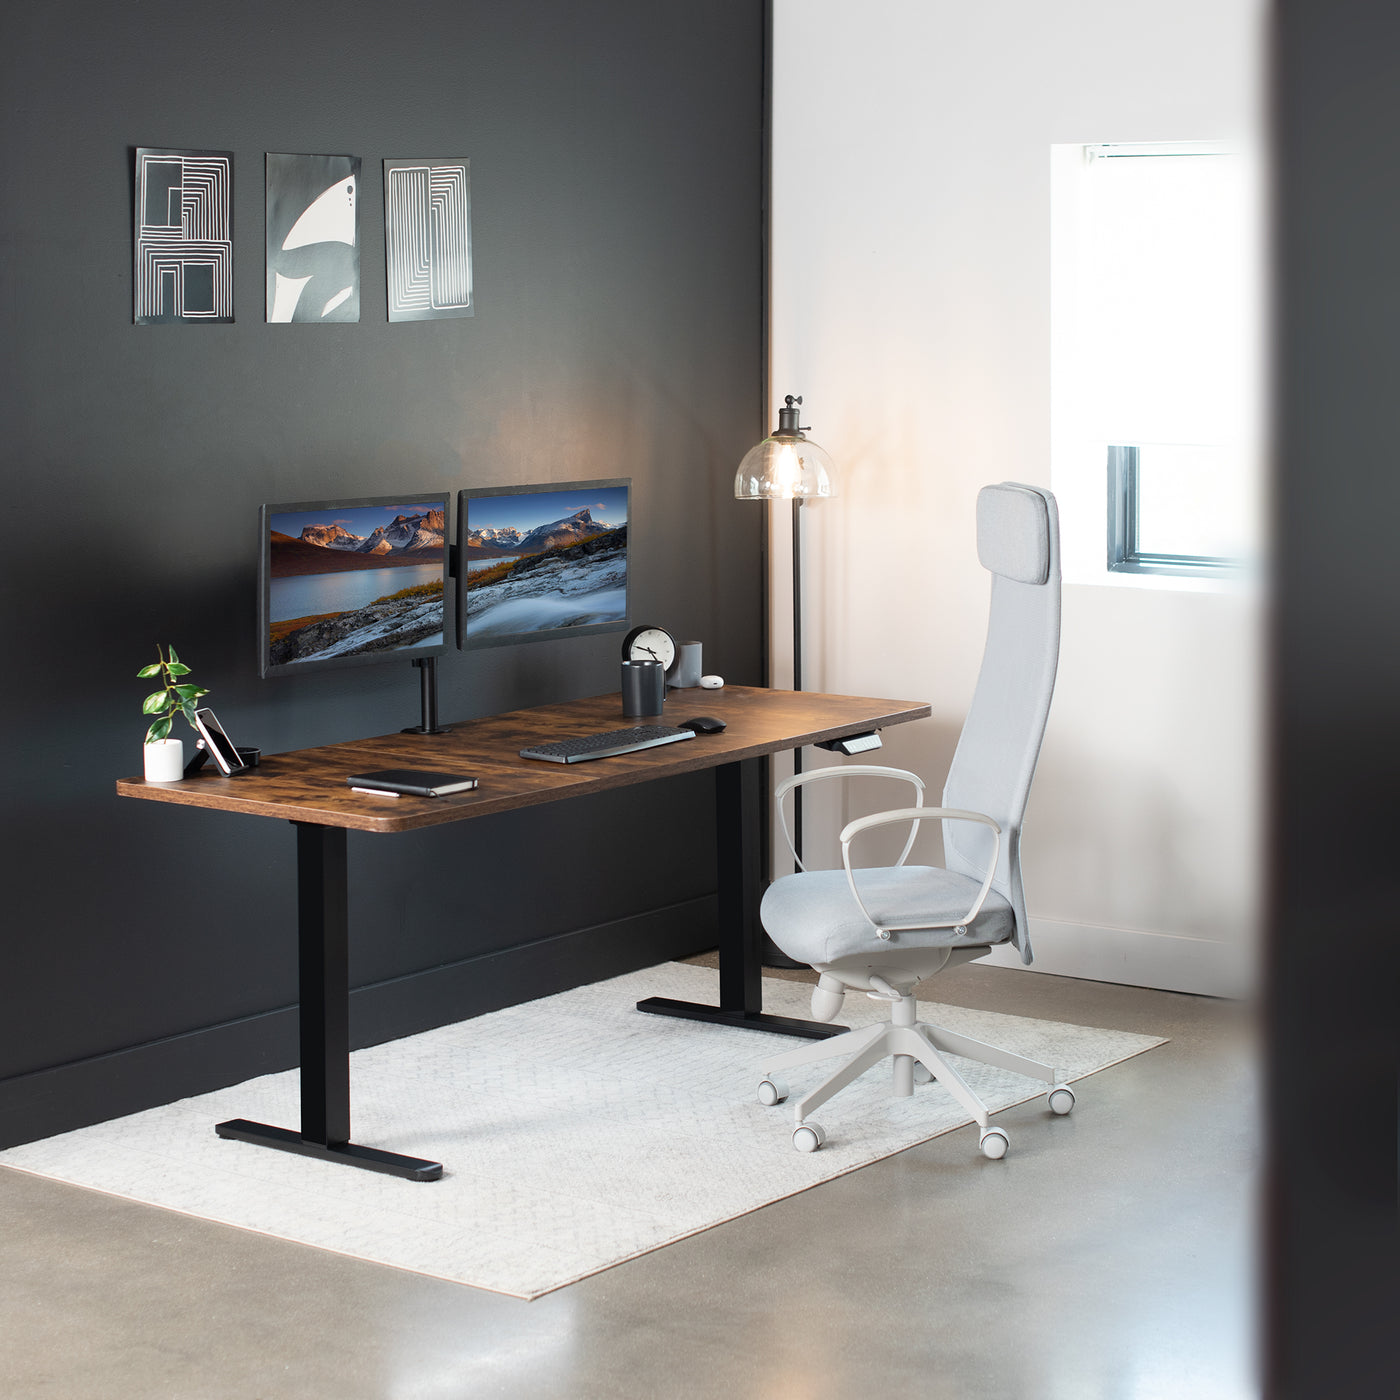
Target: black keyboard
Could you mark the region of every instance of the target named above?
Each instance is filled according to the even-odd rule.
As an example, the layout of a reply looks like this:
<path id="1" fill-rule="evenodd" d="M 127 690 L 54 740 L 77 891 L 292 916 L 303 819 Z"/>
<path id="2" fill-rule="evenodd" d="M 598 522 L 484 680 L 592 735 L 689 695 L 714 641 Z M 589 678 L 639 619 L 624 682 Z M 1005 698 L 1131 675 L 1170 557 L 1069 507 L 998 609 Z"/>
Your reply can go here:
<path id="1" fill-rule="evenodd" d="M 521 757 L 560 763 L 572 763 L 597 759 L 638 751 L 696 737 L 692 730 L 656 725 L 640 725 L 627 728 L 573 737 L 557 741 L 528 746 L 519 751 Z"/>

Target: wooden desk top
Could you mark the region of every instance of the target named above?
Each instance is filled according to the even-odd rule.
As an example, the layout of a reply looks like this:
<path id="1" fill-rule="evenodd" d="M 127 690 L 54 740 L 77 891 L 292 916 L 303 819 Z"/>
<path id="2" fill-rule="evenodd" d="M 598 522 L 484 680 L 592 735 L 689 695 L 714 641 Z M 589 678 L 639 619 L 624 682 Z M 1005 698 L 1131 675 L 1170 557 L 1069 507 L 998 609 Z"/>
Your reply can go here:
<path id="1" fill-rule="evenodd" d="M 437 736 L 395 734 L 262 757 L 259 768 L 235 778 L 224 778 L 212 764 L 191 779 L 169 784 L 148 783 L 139 777 L 117 780 L 117 795 L 379 833 L 406 831 L 617 788 L 927 717 L 931 707 L 924 703 L 729 686 L 717 691 L 672 692 L 662 722 L 673 725 L 698 714 L 724 718 L 728 727 L 720 733 L 603 760 L 566 765 L 519 758 L 518 750 L 527 744 L 628 726 L 618 693 L 453 723 L 453 733 Z M 393 767 L 463 772 L 480 778 L 479 789 L 441 798 L 375 798 L 354 793 L 345 782 L 349 774 Z"/>

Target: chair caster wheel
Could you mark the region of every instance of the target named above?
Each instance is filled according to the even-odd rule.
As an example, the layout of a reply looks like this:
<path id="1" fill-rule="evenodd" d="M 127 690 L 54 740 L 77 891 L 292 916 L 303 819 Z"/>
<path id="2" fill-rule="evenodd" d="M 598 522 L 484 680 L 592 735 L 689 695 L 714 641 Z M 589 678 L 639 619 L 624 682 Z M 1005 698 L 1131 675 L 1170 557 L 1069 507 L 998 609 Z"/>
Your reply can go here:
<path id="1" fill-rule="evenodd" d="M 916 1062 L 913 1068 L 913 1080 L 916 1085 L 924 1085 L 932 1082 L 934 1075 L 921 1063 Z"/>
<path id="2" fill-rule="evenodd" d="M 757 1096 L 758 1102 L 764 1106 L 771 1107 L 783 1102 L 788 1098 L 789 1088 L 784 1080 L 777 1078 L 766 1078 L 758 1085 Z"/>
<path id="3" fill-rule="evenodd" d="M 979 1138 L 980 1149 L 987 1158 L 995 1160 L 1003 1158 L 1007 1153 L 1009 1146 L 1009 1138 L 1003 1130 L 997 1127 L 989 1127 L 982 1131 Z"/>
<path id="4" fill-rule="evenodd" d="M 793 1144 L 796 1150 L 807 1153 L 814 1152 L 825 1143 L 825 1133 L 818 1124 L 809 1122 L 799 1125 L 793 1132 Z"/>
<path id="5" fill-rule="evenodd" d="M 1058 1085 L 1048 1093 L 1048 1105 L 1052 1112 L 1058 1115 L 1068 1115 L 1075 1106 L 1076 1098 L 1072 1089 L 1067 1085 Z"/>

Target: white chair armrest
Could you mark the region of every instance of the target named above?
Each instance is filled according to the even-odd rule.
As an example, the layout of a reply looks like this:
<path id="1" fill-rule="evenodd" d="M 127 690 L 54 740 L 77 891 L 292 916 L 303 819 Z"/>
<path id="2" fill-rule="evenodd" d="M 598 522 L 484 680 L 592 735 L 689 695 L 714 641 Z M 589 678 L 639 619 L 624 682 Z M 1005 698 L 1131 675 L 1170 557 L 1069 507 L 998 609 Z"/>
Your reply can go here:
<path id="1" fill-rule="evenodd" d="M 897 809 L 874 814 L 854 820 L 846 825 L 840 834 L 843 863 L 852 895 L 862 912 L 875 929 L 879 938 L 888 941 L 893 933 L 948 928 L 963 929 L 977 917 L 989 891 L 999 858 L 1001 831 L 999 824 L 987 815 L 961 809 L 919 807 Z M 991 827 L 994 837 L 994 847 L 986 876 L 970 909 L 960 918 L 947 921 L 897 925 L 881 925 L 869 912 L 859 894 L 850 857 L 851 843 L 855 836 L 866 830 L 883 825 L 906 821 L 913 822 L 916 834 L 919 821 L 928 818 L 971 821 Z M 913 838 L 912 833 L 898 864 L 909 851 Z"/>
<path id="2" fill-rule="evenodd" d="M 890 777 L 911 783 L 916 788 L 916 804 L 922 805 L 925 784 L 919 776 L 909 771 L 880 765 L 848 765 L 822 768 L 794 775 L 780 783 L 773 795 L 783 837 L 798 868 L 805 871 L 807 867 L 798 856 L 788 828 L 784 799 L 790 791 L 811 782 L 836 778 L 843 779 L 855 777 Z M 918 831 L 917 821 L 896 864 L 901 866 L 911 850 Z"/>

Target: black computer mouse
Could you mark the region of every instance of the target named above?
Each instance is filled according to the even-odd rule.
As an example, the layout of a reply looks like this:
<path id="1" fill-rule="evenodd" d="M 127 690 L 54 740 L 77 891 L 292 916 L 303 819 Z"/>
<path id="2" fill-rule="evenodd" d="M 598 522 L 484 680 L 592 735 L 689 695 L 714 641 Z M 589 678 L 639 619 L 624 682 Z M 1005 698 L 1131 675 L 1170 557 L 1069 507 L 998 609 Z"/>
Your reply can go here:
<path id="1" fill-rule="evenodd" d="M 720 719 L 708 716 L 699 716 L 679 722 L 678 727 L 691 730 L 698 734 L 707 734 L 720 732 L 727 727 L 726 722 Z"/>

